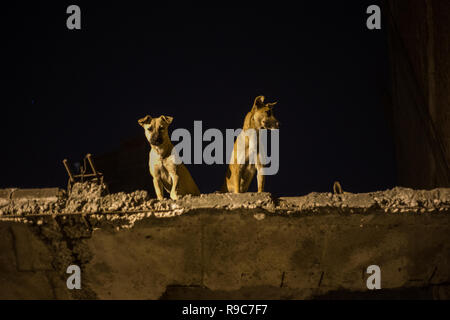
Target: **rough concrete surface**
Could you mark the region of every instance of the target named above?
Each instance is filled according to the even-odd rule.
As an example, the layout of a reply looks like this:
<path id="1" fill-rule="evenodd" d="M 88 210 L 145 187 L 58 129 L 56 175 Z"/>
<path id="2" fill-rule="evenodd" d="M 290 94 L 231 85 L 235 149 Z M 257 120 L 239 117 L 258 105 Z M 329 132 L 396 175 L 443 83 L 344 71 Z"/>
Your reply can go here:
<path id="1" fill-rule="evenodd" d="M 194 197 L 188 196 L 176 201 L 150 199 L 145 191 L 109 194 L 101 184 L 74 184 L 71 194 L 57 189 L 0 189 L 0 299 L 176 299 L 181 298 L 204 299 L 300 299 L 354 297 L 361 298 L 380 297 L 380 291 L 395 298 L 410 295 L 416 298 L 431 298 L 448 299 L 450 276 L 450 189 L 416 190 L 401 188 L 363 194 L 311 193 L 305 196 L 273 198 L 270 193 L 211 194 Z M 366 268 L 372 264 L 380 265 L 382 289 L 375 293 L 366 288 Z M 81 267 L 82 290 L 67 290 L 67 267 L 73 263 Z"/>

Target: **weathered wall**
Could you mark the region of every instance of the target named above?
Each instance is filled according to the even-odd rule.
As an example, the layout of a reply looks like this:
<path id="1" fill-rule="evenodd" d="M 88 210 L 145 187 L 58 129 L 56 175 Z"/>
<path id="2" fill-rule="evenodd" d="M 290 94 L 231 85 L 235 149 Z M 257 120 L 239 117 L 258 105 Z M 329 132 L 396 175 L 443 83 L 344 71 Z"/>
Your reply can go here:
<path id="1" fill-rule="evenodd" d="M 450 2 L 439 0 L 397 0 L 393 1 L 385 1 L 384 11 L 386 24 L 389 34 L 389 52 L 391 65 L 392 85 L 392 107 L 391 112 L 395 139 L 398 179 L 399 185 L 416 188 L 450 187 L 450 181 L 450 106 L 450 49 Z"/>
<path id="2" fill-rule="evenodd" d="M 0 298 L 33 299 L 100 299 L 255 298 L 296 299 L 328 297 L 338 297 L 342 294 L 367 294 L 365 269 L 374 263 L 382 268 L 382 292 L 419 288 L 426 298 L 448 298 L 448 285 L 450 281 L 450 189 L 423 191 L 399 188 L 382 192 L 337 195 L 314 193 L 301 197 L 273 199 L 270 194 L 214 194 L 183 198 L 178 201 L 149 199 L 145 192 L 106 194 L 102 188 L 95 185 L 75 185 L 70 197 L 56 189 L 35 193 L 31 190 L 0 193 L 0 282 Z M 71 263 L 82 267 L 82 290 L 65 289 L 66 269 Z"/>

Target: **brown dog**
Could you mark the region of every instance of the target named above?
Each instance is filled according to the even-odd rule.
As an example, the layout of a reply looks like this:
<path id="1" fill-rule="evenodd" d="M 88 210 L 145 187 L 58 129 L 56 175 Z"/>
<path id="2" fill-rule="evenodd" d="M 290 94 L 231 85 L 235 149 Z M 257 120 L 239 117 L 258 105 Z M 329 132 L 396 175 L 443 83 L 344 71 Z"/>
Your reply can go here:
<path id="1" fill-rule="evenodd" d="M 279 123 L 273 114 L 273 106 L 277 103 L 264 103 L 265 96 L 259 96 L 255 98 L 253 106 L 250 112 L 246 115 L 242 131 L 239 135 L 234 145 L 230 163 L 226 173 L 225 181 L 221 191 L 239 193 L 247 191 L 256 172 L 257 174 L 258 192 L 263 192 L 264 188 L 265 177 L 262 173 L 262 165 L 260 159 L 260 148 L 258 147 L 256 153 L 257 154 L 255 163 L 249 162 L 249 156 L 253 148 L 257 147 L 249 142 L 249 137 L 245 134 L 252 128 L 256 134 L 256 140 L 259 144 L 259 129 L 279 129 Z M 238 142 L 240 138 L 245 140 L 245 150 L 238 152 Z M 238 157 L 242 159 L 239 162 Z"/>
<path id="2" fill-rule="evenodd" d="M 164 198 L 163 193 L 163 189 L 170 193 L 170 198 L 176 200 L 180 197 L 188 194 L 195 195 L 200 195 L 200 192 L 192 177 L 184 164 L 175 157 L 179 156 L 171 151 L 175 149 L 168 135 L 168 126 L 173 122 L 173 117 L 163 115 L 158 118 L 153 118 L 148 115 L 138 120 L 138 122 L 145 130 L 145 135 L 151 146 L 151 150 L 149 154 L 149 167 L 157 197 L 160 200 Z"/>

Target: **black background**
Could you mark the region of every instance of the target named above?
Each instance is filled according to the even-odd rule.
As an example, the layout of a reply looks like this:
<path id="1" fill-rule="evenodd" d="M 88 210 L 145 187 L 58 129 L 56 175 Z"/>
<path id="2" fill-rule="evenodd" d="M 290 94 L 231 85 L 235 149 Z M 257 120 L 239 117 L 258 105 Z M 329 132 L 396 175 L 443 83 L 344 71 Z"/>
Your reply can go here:
<path id="1" fill-rule="evenodd" d="M 335 1 L 299 2 L 297 7 L 283 8 L 255 4 L 249 7 L 157 7 L 124 1 L 115 3 L 61 3 L 18 4 L 7 9 L 6 68 L 13 71 L 6 88 L 1 129 L 2 147 L 0 187 L 31 187 L 64 186 L 67 180 L 61 159 L 81 160 L 85 153 L 101 154 L 117 148 L 122 140 L 144 135 L 136 120 L 147 114 L 154 116 L 170 115 L 175 118 L 171 128 L 185 128 L 193 132 L 193 120 L 202 120 L 204 128 L 239 128 L 256 95 L 265 95 L 268 101 L 279 101 L 274 113 L 280 122 L 280 169 L 278 174 L 267 178 L 266 190 L 282 195 L 296 195 L 316 191 L 331 191 L 332 182 L 339 180 L 346 191 L 363 192 L 389 188 L 396 184 L 393 144 L 385 110 L 390 87 L 386 27 L 382 21 L 382 30 L 366 29 L 366 7 L 379 1 L 340 2 Z M 204 164 L 188 166 L 202 193 L 218 190 L 224 176 L 225 166 Z M 78 4 L 81 8 L 81 30 L 67 30 L 66 25 L 66 7 L 71 4 Z"/>

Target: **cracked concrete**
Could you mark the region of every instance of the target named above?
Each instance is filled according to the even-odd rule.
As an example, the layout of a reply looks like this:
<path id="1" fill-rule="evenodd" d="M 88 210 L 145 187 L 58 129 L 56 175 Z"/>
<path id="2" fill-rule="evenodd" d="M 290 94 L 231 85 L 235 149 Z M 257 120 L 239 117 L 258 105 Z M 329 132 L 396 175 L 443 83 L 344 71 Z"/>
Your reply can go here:
<path id="1" fill-rule="evenodd" d="M 109 194 L 102 185 L 76 184 L 69 195 L 58 189 L 31 190 L 9 189 L 0 191 L 0 298 L 33 299 L 90 299 L 231 298 L 307 299 L 330 296 L 338 292 L 367 293 L 365 269 L 375 263 L 382 269 L 382 290 L 433 288 L 433 297 L 447 298 L 450 279 L 450 189 L 416 190 L 401 188 L 363 194 L 312 193 L 305 196 L 274 198 L 268 193 L 222 194 L 218 193 L 184 198 L 177 201 L 150 199 L 145 191 Z M 73 263 L 82 268 L 82 290 L 68 290 L 65 286 L 66 268 Z"/>

